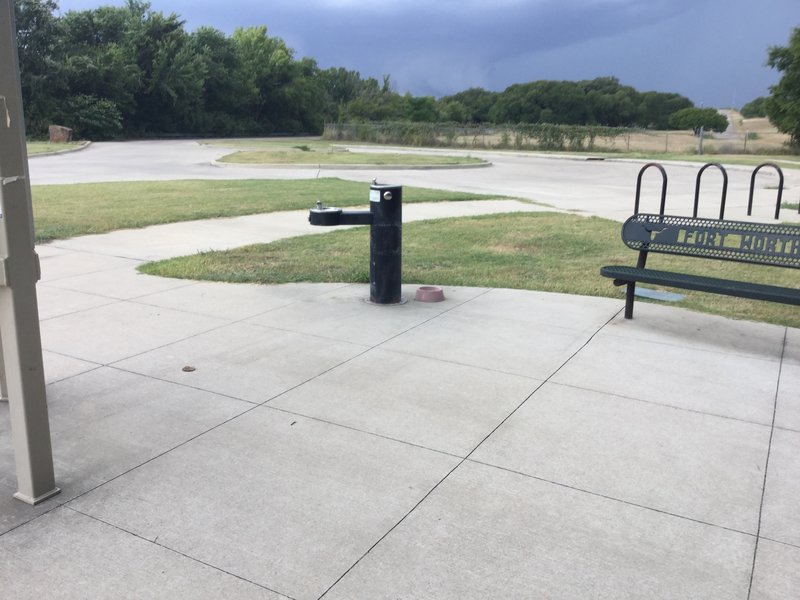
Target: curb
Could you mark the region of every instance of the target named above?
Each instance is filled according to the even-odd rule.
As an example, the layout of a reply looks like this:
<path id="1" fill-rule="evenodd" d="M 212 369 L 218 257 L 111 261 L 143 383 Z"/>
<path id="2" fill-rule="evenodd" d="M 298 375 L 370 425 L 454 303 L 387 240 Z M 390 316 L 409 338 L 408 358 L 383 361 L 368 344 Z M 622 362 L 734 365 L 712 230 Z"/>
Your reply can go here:
<path id="1" fill-rule="evenodd" d="M 228 168 L 273 169 L 316 169 L 321 171 L 326 170 L 451 170 L 468 169 L 492 167 L 494 164 L 488 161 L 482 163 L 470 164 L 436 165 L 380 165 L 358 164 L 350 165 L 332 164 L 328 165 L 318 164 L 291 164 L 287 165 L 281 164 L 260 164 L 226 163 L 215 160 L 210 164 L 217 167 Z"/>
<path id="2" fill-rule="evenodd" d="M 79 146 L 74 148 L 70 148 L 59 150 L 50 151 L 46 152 L 33 154 L 28 156 L 28 160 L 39 157 L 51 156 L 76 152 L 84 150 L 89 147 L 93 143 L 90 141 L 86 141 Z"/>

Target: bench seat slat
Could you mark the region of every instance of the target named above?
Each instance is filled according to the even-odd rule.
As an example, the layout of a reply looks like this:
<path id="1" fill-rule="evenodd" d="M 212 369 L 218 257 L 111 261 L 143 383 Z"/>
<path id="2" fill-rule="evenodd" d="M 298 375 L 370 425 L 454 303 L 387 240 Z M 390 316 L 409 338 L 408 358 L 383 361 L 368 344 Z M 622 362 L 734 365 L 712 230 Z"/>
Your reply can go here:
<path id="1" fill-rule="evenodd" d="M 601 268 L 601 275 L 617 280 L 623 284 L 631 282 L 640 282 L 679 288 L 775 302 L 794 305 L 800 305 L 800 289 L 786 288 L 771 285 L 729 280 L 641 268 L 622 266 L 606 266 Z"/>

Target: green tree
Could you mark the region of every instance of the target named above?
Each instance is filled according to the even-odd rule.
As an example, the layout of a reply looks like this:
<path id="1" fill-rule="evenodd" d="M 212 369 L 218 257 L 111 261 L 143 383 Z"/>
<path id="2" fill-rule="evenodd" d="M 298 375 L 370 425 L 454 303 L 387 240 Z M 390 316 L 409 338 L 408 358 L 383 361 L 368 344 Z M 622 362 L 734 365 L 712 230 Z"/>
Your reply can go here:
<path id="1" fill-rule="evenodd" d="M 650 128 L 663 130 L 670 127 L 669 122 L 670 116 L 681 109 L 690 108 L 694 106 L 691 100 L 681 95 L 673 93 L 651 92 L 642 92 L 640 104 L 638 108 L 636 121 L 639 126 L 646 128 Z"/>
<path id="2" fill-rule="evenodd" d="M 167 16 L 160 12 L 151 11 L 150 4 L 136 0 L 129 0 L 125 9 L 130 13 L 130 31 L 125 41 L 141 74 L 141 85 L 135 95 L 136 111 L 130 123 L 131 128 L 139 134 L 191 132 L 196 124 L 195 119 L 202 105 L 202 95 L 206 72 L 203 57 L 194 53 L 181 19 L 174 13 Z"/>
<path id="3" fill-rule="evenodd" d="M 320 70 L 315 60 L 308 58 L 303 58 L 298 61 L 294 61 L 291 66 L 290 78 L 280 91 L 280 95 L 283 101 L 283 111 L 276 116 L 279 129 L 292 134 L 307 133 L 320 134 L 324 126 L 323 112 L 326 105 L 325 91 L 319 75 Z"/>
<path id="4" fill-rule="evenodd" d="M 692 129 L 695 135 L 699 135 L 701 129 L 709 131 L 724 132 L 728 126 L 728 119 L 714 108 L 684 108 L 672 114 L 669 120 L 670 126 L 676 129 Z"/>
<path id="5" fill-rule="evenodd" d="M 444 97 L 440 99 L 441 103 L 457 102 L 467 110 L 468 114 L 465 121 L 475 123 L 482 123 L 490 120 L 490 112 L 498 97 L 497 92 L 491 92 L 479 87 L 474 87 L 453 95 Z"/>
<path id="6" fill-rule="evenodd" d="M 30 135 L 43 135 L 51 121 L 59 110 L 59 98 L 63 97 L 68 90 L 62 66 L 62 51 L 61 47 L 62 33 L 60 22 L 54 14 L 58 9 L 58 3 L 53 0 L 14 0 L 15 21 L 21 80 L 22 98 L 27 125 L 27 130 Z"/>
<path id="7" fill-rule="evenodd" d="M 766 111 L 766 102 L 767 98 L 762 96 L 757 98 L 743 106 L 740 111 L 743 117 L 748 118 L 762 118 L 767 116 Z"/>
<path id="8" fill-rule="evenodd" d="M 129 28 L 130 13 L 124 9 L 113 7 L 101 7 L 94 10 L 70 11 L 61 20 L 64 54 L 63 65 L 68 88 L 64 103 L 70 109 L 61 111 L 66 124 L 70 126 L 82 120 L 83 116 L 72 111 L 84 108 L 95 114 L 86 117 L 89 121 L 96 122 L 96 102 L 102 100 L 103 111 L 107 110 L 111 102 L 116 108 L 116 113 L 130 119 L 136 111 L 135 95 L 141 88 L 141 70 L 135 62 L 126 41 Z M 119 134 L 115 126 L 104 138 Z M 87 98 L 94 98 L 94 102 L 87 101 Z"/>
<path id="9" fill-rule="evenodd" d="M 470 122 L 472 116 L 468 108 L 461 102 L 457 100 L 448 99 L 446 100 L 442 99 L 437 102 L 437 106 L 439 115 L 439 121 L 458 123 L 466 123 Z"/>
<path id="10" fill-rule="evenodd" d="M 122 134 L 122 116 L 116 104 L 109 100 L 89 95 L 78 94 L 69 97 L 65 102 L 61 122 L 67 123 L 74 131 L 74 137 L 93 140 L 112 139 L 118 137 Z"/>
<path id="11" fill-rule="evenodd" d="M 406 107 L 406 117 L 409 121 L 416 122 L 437 122 L 439 115 L 437 109 L 436 101 L 432 96 L 414 97 L 410 94 L 405 95 Z"/>
<path id="12" fill-rule="evenodd" d="M 317 75 L 325 95 L 325 104 L 323 108 L 323 119 L 329 122 L 340 121 L 347 104 L 357 98 L 364 86 L 360 73 L 339 67 L 320 71 Z"/>
<path id="13" fill-rule="evenodd" d="M 243 79 L 246 109 L 260 128 L 258 133 L 269 133 L 276 131 L 277 125 L 287 108 L 286 104 L 287 100 L 282 93 L 282 88 L 292 80 L 293 74 L 292 70 L 293 52 L 282 39 L 268 36 L 266 26 L 238 28 L 234 31 L 232 38 L 240 64 Z"/>
<path id="14" fill-rule="evenodd" d="M 769 49 L 767 65 L 781 72 L 782 76 L 779 82 L 770 88 L 771 95 L 766 101 L 766 112 L 772 124 L 780 131 L 789 135 L 792 146 L 800 149 L 800 27 L 794 28 L 789 41 L 789 45 L 785 47 L 775 46 Z"/>
<path id="15" fill-rule="evenodd" d="M 245 109 L 246 88 L 240 60 L 232 40 L 223 33 L 211 27 L 199 27 L 190 36 L 189 45 L 192 51 L 202 62 L 206 76 L 203 85 L 201 105 L 195 118 L 195 130 L 199 133 L 227 136 L 244 135 L 252 132 L 257 128 Z"/>
<path id="16" fill-rule="evenodd" d="M 402 121 L 407 117 L 405 99 L 392 89 L 390 77 L 386 75 L 383 79 L 382 85 L 375 79 L 371 77 L 364 81 L 358 96 L 344 107 L 343 116 L 344 120 L 359 121 Z"/>
<path id="17" fill-rule="evenodd" d="M 635 125 L 640 94 L 633 87 L 621 85 L 618 79 L 614 77 L 600 77 L 593 80 L 580 82 L 586 97 L 587 109 L 590 116 L 586 124 L 600 124 L 613 127 L 630 126 Z"/>

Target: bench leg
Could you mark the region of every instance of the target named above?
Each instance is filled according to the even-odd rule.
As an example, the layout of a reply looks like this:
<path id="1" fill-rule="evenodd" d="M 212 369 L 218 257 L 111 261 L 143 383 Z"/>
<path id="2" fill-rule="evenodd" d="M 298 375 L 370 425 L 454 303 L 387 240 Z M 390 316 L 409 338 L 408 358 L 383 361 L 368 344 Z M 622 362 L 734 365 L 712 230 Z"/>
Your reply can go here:
<path id="1" fill-rule="evenodd" d="M 635 297 L 635 293 L 636 285 L 635 280 L 627 283 L 625 314 L 625 319 L 632 319 L 633 315 L 633 308 Z M 648 254 L 646 250 L 640 250 L 637 262 L 637 269 L 644 269 L 646 266 Z"/>
<path id="2" fill-rule="evenodd" d="M 626 319 L 632 319 L 633 313 L 633 308 L 635 296 L 635 289 L 636 285 L 634 281 L 627 284 L 625 312 L 624 315 Z"/>

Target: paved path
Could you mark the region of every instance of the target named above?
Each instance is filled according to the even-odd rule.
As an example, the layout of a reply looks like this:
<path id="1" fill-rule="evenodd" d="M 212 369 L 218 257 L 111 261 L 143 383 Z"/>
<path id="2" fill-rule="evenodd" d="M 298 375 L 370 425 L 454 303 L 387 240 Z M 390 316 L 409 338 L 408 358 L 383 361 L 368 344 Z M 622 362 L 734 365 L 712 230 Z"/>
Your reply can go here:
<path id="1" fill-rule="evenodd" d="M 445 288 L 446 301 L 378 307 L 364 302 L 366 286 L 334 284 L 265 286 L 202 283 L 138 275 L 134 267 L 149 256 L 183 253 L 192 239 L 160 244 L 150 228 L 130 237 L 96 236 L 41 247 L 43 277 L 38 289 L 57 482 L 63 493 L 33 509 L 11 498 L 15 483 L 6 404 L 0 404 L 0 589 L 7 598 L 226 598 L 311 599 L 469 598 L 795 600 L 800 586 L 800 331 L 638 303 L 634 321 L 621 318 L 622 300 L 496 289 Z M 195 248 L 205 247 L 208 231 L 195 227 Z M 420 282 L 408 282 L 403 291 L 409 299 Z"/>
<path id="2" fill-rule="evenodd" d="M 322 177 L 338 177 L 367 183 L 376 177 L 382 182 L 516 197 L 531 200 L 565 210 L 623 220 L 632 213 L 636 176 L 644 161 L 593 160 L 557 158 L 526 153 L 488 152 L 477 151 L 467 153 L 492 161 L 492 168 L 448 170 L 360 170 L 330 169 L 219 167 L 213 161 L 231 149 L 204 145 L 193 141 L 97 143 L 82 151 L 60 155 L 34 158 L 30 162 L 32 184 L 139 180 L 276 178 L 295 179 Z M 680 214 L 692 205 L 698 164 L 669 163 L 667 167 L 669 178 L 669 209 Z M 728 210 L 730 214 L 744 214 L 750 183 L 750 168 L 729 166 Z M 760 176 L 756 200 L 757 216 L 769 219 L 774 209 L 775 195 L 774 186 L 778 178 L 765 169 Z M 703 210 L 714 213 L 718 204 L 721 177 L 710 171 L 703 182 Z M 660 194 L 660 181 L 654 173 L 647 176 L 643 196 L 644 206 L 656 211 Z M 800 197 L 800 169 L 786 170 L 786 199 L 797 202 Z"/>

